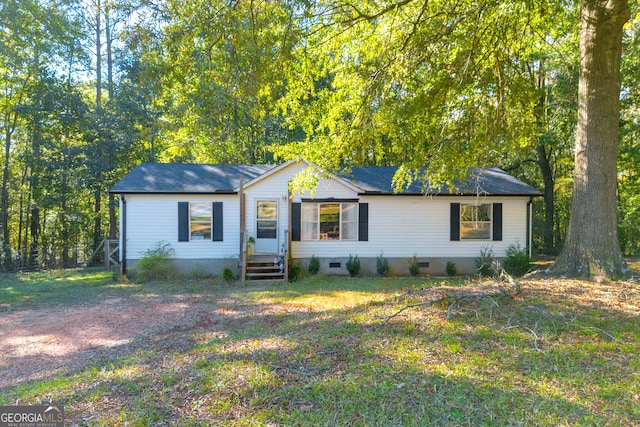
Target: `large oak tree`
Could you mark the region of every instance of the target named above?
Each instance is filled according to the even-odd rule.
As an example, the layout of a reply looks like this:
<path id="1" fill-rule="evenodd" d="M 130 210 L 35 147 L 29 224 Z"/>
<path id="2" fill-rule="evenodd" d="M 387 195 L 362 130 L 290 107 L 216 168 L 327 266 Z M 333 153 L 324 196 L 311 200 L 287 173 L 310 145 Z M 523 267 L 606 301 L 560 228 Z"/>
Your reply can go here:
<path id="1" fill-rule="evenodd" d="M 620 113 L 619 103 L 621 80 L 620 70 L 621 64 L 623 28 L 630 16 L 627 0 L 582 0 L 580 19 L 580 69 L 578 119 L 575 154 L 574 190 L 569 228 L 564 248 L 554 267 L 555 272 L 570 276 L 600 278 L 624 276 L 630 272 L 620 250 L 617 232 L 617 174 L 618 132 Z"/>
<path id="2" fill-rule="evenodd" d="M 402 163 L 406 176 L 398 176 L 398 185 L 420 177 L 409 171 L 426 164 L 429 178 L 444 180 L 467 167 L 501 162 L 505 152 L 536 148 L 537 94 L 525 80 L 527 66 L 536 61 L 540 52 L 536 47 L 553 37 L 546 32 L 554 19 L 563 22 L 564 3 L 543 1 L 535 4 L 522 2 L 431 1 L 361 2 L 353 0 L 330 3 L 317 21 L 325 35 L 319 44 L 326 50 L 317 67 L 317 78 L 306 87 L 299 88 L 305 78 L 296 79 L 292 113 L 300 112 L 300 121 L 309 129 L 308 140 L 286 154 L 313 157 L 316 163 L 337 167 L 350 163 Z M 627 1 L 582 0 L 580 7 L 580 71 L 573 201 L 570 225 L 565 247 L 553 270 L 558 274 L 583 277 L 617 277 L 628 273 L 617 239 L 616 164 L 619 112 L 621 45 L 623 26 L 630 16 Z"/>

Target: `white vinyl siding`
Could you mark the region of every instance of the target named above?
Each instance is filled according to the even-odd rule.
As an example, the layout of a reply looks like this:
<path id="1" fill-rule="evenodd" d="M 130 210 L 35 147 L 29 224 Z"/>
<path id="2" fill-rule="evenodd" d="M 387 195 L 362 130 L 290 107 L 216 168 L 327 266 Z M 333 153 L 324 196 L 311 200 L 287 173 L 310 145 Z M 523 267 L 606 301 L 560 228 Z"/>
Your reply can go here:
<path id="1" fill-rule="evenodd" d="M 497 257 L 505 256 L 506 249 L 512 244 L 519 243 L 521 247 L 526 247 L 528 197 L 483 197 L 480 204 L 503 203 L 502 225 L 503 235 L 502 241 L 474 240 L 450 241 L 450 203 L 470 204 L 478 203 L 478 197 L 450 196 L 436 196 L 432 197 L 416 196 L 360 196 L 360 202 L 369 203 L 369 214 L 368 241 L 334 241 L 318 242 L 308 241 L 292 242 L 292 252 L 295 258 L 309 258 L 313 255 L 323 258 L 347 257 L 351 254 L 361 257 L 375 257 L 382 254 L 386 257 L 410 258 L 415 255 L 420 258 L 444 258 L 477 257 L 483 247 L 490 246 Z"/>
<path id="2" fill-rule="evenodd" d="M 296 170 L 298 170 L 298 165 L 292 163 L 292 165 L 259 181 L 248 187 L 244 190 L 245 198 L 245 226 L 250 236 L 256 238 L 257 234 L 257 202 L 265 200 L 277 201 L 278 211 L 276 216 L 278 220 L 278 224 L 277 247 L 279 252 L 285 239 L 285 233 L 288 228 L 289 219 L 288 194 L 288 184 Z"/>
<path id="3" fill-rule="evenodd" d="M 239 254 L 239 198 L 235 195 L 185 195 L 126 195 L 126 251 L 128 259 L 139 259 L 143 257 L 146 250 L 155 247 L 158 242 L 168 242 L 175 251 L 175 259 L 237 258 Z M 190 202 L 193 201 L 207 203 L 210 207 L 213 202 L 224 202 L 223 219 L 224 225 L 223 229 L 224 235 L 223 241 L 212 242 L 211 238 L 186 242 L 178 242 L 178 202 Z"/>

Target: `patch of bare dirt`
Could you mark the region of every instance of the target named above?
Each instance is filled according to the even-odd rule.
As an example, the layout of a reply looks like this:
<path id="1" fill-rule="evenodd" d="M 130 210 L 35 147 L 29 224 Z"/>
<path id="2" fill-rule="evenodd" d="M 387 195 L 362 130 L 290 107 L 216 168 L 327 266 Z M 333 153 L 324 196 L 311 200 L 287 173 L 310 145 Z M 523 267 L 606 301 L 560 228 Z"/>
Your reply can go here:
<path id="1" fill-rule="evenodd" d="M 0 389 L 27 381 L 49 377 L 58 373 L 72 371 L 87 367 L 96 361 L 119 356 L 133 348 L 143 348 L 158 336 L 172 333 L 183 335 L 186 330 L 202 327 L 203 323 L 210 323 L 215 310 L 210 303 L 204 302 L 199 295 L 138 295 L 125 298 L 108 298 L 96 305 L 76 307 L 45 307 L 1 313 L 0 318 Z"/>

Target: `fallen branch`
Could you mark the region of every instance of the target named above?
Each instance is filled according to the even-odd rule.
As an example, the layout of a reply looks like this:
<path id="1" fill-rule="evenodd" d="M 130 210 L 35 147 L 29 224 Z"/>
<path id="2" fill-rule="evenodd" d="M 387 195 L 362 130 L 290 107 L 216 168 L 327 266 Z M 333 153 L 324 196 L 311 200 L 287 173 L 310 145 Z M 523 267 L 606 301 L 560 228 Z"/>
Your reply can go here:
<path id="1" fill-rule="evenodd" d="M 606 336 L 612 341 L 616 341 L 616 338 L 612 335 L 604 330 L 600 328 L 591 326 L 584 326 L 573 324 L 573 326 L 583 329 L 592 330 L 596 331 Z"/>
<path id="2" fill-rule="evenodd" d="M 521 293 L 521 286 L 503 269 L 501 269 L 498 278 L 502 283 L 507 285 L 500 292 L 484 293 L 457 293 L 446 295 L 441 298 L 419 303 L 408 305 L 404 307 L 395 313 L 385 318 L 383 322 L 377 327 L 376 332 L 383 327 L 392 319 L 398 316 L 406 310 L 413 308 L 424 306 L 446 305 L 447 309 L 447 314 L 446 319 L 449 320 L 453 309 L 456 306 L 462 301 L 469 300 L 475 300 L 488 299 L 492 300 L 493 305 L 499 305 L 492 299 L 498 297 L 507 297 L 514 298 Z"/>
<path id="3" fill-rule="evenodd" d="M 488 293 L 457 293 L 446 295 L 441 298 L 419 303 L 408 305 L 391 315 L 386 317 L 376 330 L 377 331 L 387 324 L 390 320 L 398 316 L 405 311 L 409 309 L 424 306 L 433 306 L 442 305 L 447 307 L 447 314 L 446 319 L 449 320 L 453 307 L 466 300 L 477 300 L 488 299 L 492 300 L 493 304 L 498 305 L 493 299 L 497 297 L 513 297 L 512 292 L 503 291 L 498 292 Z"/>
<path id="4" fill-rule="evenodd" d="M 534 347 L 536 351 L 540 351 L 538 344 L 539 339 L 540 339 L 534 330 L 526 326 L 520 326 L 526 330 L 533 336 L 534 340 Z"/>

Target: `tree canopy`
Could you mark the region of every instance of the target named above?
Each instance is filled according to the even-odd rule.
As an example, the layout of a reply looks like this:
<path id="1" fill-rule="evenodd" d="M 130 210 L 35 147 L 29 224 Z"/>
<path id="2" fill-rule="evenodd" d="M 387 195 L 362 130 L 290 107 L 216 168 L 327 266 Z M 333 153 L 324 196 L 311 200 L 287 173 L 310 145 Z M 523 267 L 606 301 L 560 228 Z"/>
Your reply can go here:
<path id="1" fill-rule="evenodd" d="M 51 263 L 68 264 L 91 253 L 102 236 L 117 234 L 115 202 L 107 199 L 108 188 L 140 161 L 232 163 L 269 163 L 300 156 L 332 171 L 366 164 L 401 166 L 395 182 L 398 187 L 428 177 L 433 186 L 450 183 L 473 166 L 498 166 L 544 190 L 544 198 L 535 202 L 535 241 L 537 251 L 556 255 L 565 246 L 558 273 L 586 276 L 619 276 L 627 272 L 617 239 L 628 256 L 640 253 L 637 144 L 638 124 L 638 17 L 629 20 L 627 1 L 558 1 L 518 2 L 466 0 L 325 0 L 314 2 L 288 0 L 182 1 L 174 0 L 139 2 L 132 0 L 55 1 L 11 0 L 0 4 L 0 110 L 2 114 L 3 179 L 0 212 L 4 270 Z M 607 156 L 606 167 L 595 174 L 610 177 L 601 188 L 584 188 L 595 201 L 580 199 L 584 152 L 588 158 Z M 574 231 L 579 215 L 596 215 L 587 203 L 607 203 L 607 229 Z M 607 44 L 609 75 L 595 75 L 601 64 L 586 61 L 597 41 Z M 595 234 L 603 240 L 575 243 L 575 237 Z M 592 154 L 583 147 L 602 146 L 601 154 Z M 601 252 L 578 249 L 587 246 L 605 248 Z M 595 119 L 591 107 L 605 109 Z"/>

